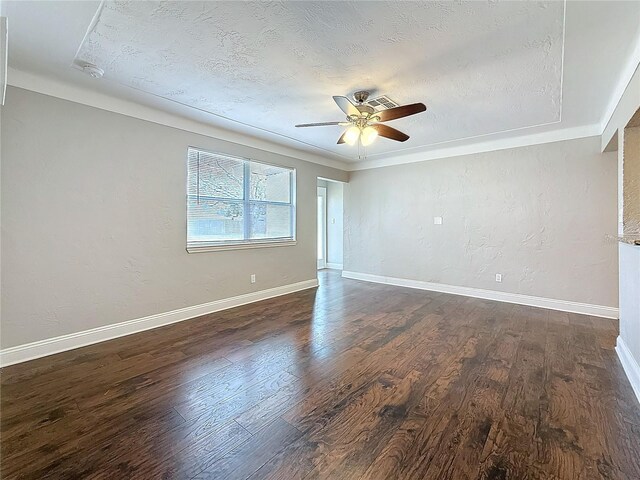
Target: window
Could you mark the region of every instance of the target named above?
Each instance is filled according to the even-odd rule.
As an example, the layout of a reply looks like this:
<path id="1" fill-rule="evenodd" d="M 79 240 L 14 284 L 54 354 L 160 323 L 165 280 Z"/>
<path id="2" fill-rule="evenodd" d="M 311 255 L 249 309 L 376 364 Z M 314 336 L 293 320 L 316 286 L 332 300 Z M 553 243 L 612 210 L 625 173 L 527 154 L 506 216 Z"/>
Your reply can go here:
<path id="1" fill-rule="evenodd" d="M 188 252 L 214 249 L 291 244 L 295 242 L 295 169 L 271 165 L 240 158 L 188 148 L 187 222 L 187 248 Z"/>

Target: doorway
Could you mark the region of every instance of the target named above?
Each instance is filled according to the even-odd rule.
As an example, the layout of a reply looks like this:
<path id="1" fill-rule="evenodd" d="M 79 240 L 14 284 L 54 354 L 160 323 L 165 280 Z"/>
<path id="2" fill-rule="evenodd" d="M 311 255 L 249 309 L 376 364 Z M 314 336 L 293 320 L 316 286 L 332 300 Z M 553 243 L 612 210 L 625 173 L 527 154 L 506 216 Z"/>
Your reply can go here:
<path id="1" fill-rule="evenodd" d="M 326 186 L 318 186 L 317 189 L 317 269 L 325 269 L 327 265 L 327 217 L 327 190 Z"/>
<path id="2" fill-rule="evenodd" d="M 317 268 L 322 269 L 326 268 L 342 270 L 343 264 L 343 218 L 344 214 L 343 197 L 344 183 L 321 178 L 318 177 L 317 189 Z"/>

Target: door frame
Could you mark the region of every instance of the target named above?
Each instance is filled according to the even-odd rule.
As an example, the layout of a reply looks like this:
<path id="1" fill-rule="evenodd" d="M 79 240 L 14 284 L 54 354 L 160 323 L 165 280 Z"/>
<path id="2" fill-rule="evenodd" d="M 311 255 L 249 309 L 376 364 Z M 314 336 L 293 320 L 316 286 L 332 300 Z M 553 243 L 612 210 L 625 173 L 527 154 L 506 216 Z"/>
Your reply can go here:
<path id="1" fill-rule="evenodd" d="M 321 240 L 322 246 L 322 259 L 317 259 L 317 269 L 322 269 L 327 268 L 327 188 L 323 186 L 317 186 L 317 192 L 316 203 L 317 219 L 316 223 L 317 227 L 316 244 L 316 254 L 320 250 L 320 246 L 318 245 L 318 241 Z M 322 212 L 320 209 L 318 203 L 318 198 L 322 197 Z"/>

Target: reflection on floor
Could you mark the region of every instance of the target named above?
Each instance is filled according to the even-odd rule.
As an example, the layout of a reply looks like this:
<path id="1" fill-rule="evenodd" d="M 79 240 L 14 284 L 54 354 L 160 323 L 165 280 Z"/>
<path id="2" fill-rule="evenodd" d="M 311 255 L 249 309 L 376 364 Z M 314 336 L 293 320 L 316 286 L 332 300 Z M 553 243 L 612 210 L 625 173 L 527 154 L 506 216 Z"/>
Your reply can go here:
<path id="1" fill-rule="evenodd" d="M 2 373 L 2 478 L 185 478 L 366 478 L 371 479 L 640 478 L 640 409 L 613 351 L 617 325 L 610 320 L 463 297 L 346 280 L 334 271 L 320 271 L 321 288 L 280 297 L 4 369 Z"/>

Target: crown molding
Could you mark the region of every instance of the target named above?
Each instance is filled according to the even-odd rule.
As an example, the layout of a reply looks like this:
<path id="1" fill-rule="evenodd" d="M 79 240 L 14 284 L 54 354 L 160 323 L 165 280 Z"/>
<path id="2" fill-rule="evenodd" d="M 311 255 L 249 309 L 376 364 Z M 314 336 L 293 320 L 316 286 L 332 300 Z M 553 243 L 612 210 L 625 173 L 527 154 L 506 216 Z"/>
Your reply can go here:
<path id="1" fill-rule="evenodd" d="M 620 103 L 636 72 L 640 67 L 640 35 L 636 42 L 635 48 L 630 56 L 617 84 L 615 89 L 612 93 L 607 107 L 601 120 L 601 130 L 600 134 L 605 136 L 602 138 L 603 148 L 609 143 L 613 134 L 619 125 L 615 125 L 612 131 L 607 132 L 609 125 L 613 118 L 617 108 Z"/>
<path id="2" fill-rule="evenodd" d="M 38 75 L 18 70 L 10 67 L 8 71 L 8 85 L 96 108 L 174 128 L 262 150 L 345 171 L 355 171 L 479 153 L 600 135 L 602 132 L 600 124 L 584 126 L 472 143 L 465 145 L 420 151 L 381 159 L 366 160 L 355 163 L 347 163 L 334 160 L 309 152 L 305 152 L 244 134 L 217 127 L 141 104 Z"/>
<path id="3" fill-rule="evenodd" d="M 190 119 L 171 113 L 135 102 L 63 82 L 58 80 L 8 67 L 8 85 L 92 107 L 170 127 L 189 132 L 206 136 L 313 163 L 345 171 L 349 170 L 346 163 L 328 158 L 314 153 L 303 151 L 276 143 Z"/>
<path id="4" fill-rule="evenodd" d="M 8 85 L 24 89 L 124 115 L 258 149 L 345 171 L 356 171 L 466 155 L 603 135 L 610 123 L 618 105 L 630 83 L 640 63 L 640 38 L 619 80 L 600 123 L 536 133 L 434 149 L 426 149 L 379 159 L 371 159 L 353 163 L 334 160 L 321 155 L 303 151 L 276 143 L 190 119 L 141 104 L 38 75 L 8 67 Z"/>
<path id="5" fill-rule="evenodd" d="M 599 124 L 582 126 L 549 131 L 545 132 L 493 140 L 458 146 L 412 153 L 385 159 L 371 160 L 366 160 L 352 166 L 351 171 L 363 170 L 439 159 L 488 152 L 555 142 L 597 136 L 601 133 Z"/>

